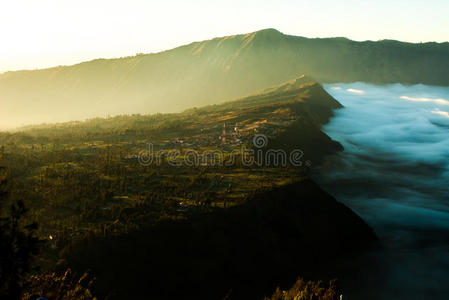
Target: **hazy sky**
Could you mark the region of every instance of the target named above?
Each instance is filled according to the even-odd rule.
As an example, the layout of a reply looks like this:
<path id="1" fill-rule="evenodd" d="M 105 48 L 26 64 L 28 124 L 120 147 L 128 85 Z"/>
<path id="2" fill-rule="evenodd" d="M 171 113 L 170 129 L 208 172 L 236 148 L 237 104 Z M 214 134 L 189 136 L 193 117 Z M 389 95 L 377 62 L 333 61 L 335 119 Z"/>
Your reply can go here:
<path id="1" fill-rule="evenodd" d="M 39 68 L 64 64 L 71 64 L 100 57 L 116 57 L 132 55 L 139 52 L 156 52 L 194 41 L 232 34 L 250 32 L 265 28 L 275 28 L 284 33 L 309 37 L 324 37 L 343 36 L 358 40 L 395 39 L 414 42 L 429 41 L 449 41 L 449 0 L 378 0 L 374 1 L 332 0 L 279 0 L 275 1 L 253 0 L 191 0 L 152 1 L 134 0 L 119 1 L 111 0 L 78 0 L 74 1 L 62 0 L 1 0 L 0 5 L 0 71 Z"/>

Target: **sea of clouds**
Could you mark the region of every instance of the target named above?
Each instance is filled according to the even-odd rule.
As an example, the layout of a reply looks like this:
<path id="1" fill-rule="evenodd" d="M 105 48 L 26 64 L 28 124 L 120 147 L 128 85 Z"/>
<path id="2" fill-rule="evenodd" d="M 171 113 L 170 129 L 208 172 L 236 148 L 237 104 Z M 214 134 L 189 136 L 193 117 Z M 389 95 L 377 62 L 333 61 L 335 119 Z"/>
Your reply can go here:
<path id="1" fill-rule="evenodd" d="M 327 91 L 345 107 L 335 111 L 335 115 L 323 129 L 330 137 L 343 145 L 344 151 L 330 161 L 319 180 L 323 187 L 359 214 L 366 222 L 372 226 L 386 247 L 392 250 L 389 263 L 392 267 L 386 296 L 405 295 L 399 291 L 406 291 L 408 299 L 421 299 L 430 292 L 449 295 L 449 288 L 437 283 L 444 279 L 449 282 L 449 87 L 392 84 L 388 85 L 374 85 L 363 83 L 329 84 L 324 86 Z"/>
<path id="2" fill-rule="evenodd" d="M 330 176 L 335 180 L 352 180 L 364 182 L 366 186 L 374 184 L 375 188 L 368 190 L 362 189 L 365 193 L 389 198 L 396 205 L 406 205 L 438 210 L 448 214 L 448 221 L 441 224 L 444 228 L 449 228 L 449 87 L 439 87 L 420 85 L 406 86 L 398 84 L 378 86 L 362 83 L 326 85 L 325 89 L 345 107 L 335 111 L 335 116 L 323 129 L 331 138 L 340 142 L 345 150 L 340 156 L 341 160 L 339 168 L 332 168 Z M 392 197 L 392 192 L 401 194 L 401 197 Z"/>

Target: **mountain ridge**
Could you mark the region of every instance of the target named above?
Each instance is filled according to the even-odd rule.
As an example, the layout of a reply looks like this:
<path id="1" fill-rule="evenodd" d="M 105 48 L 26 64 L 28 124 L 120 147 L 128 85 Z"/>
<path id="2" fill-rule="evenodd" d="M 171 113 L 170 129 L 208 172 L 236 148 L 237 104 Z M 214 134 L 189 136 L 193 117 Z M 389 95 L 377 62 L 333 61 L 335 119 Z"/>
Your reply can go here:
<path id="1" fill-rule="evenodd" d="M 63 66 L 39 70 L 8 72 L 0 76 L 0 105 L 4 108 L 0 112 L 0 126 L 45 122 L 57 122 L 120 114 L 167 112 L 177 112 L 191 107 L 217 103 L 229 99 L 245 96 L 269 86 L 277 85 L 305 73 L 320 82 L 339 82 L 362 81 L 381 84 L 396 82 L 410 84 L 416 83 L 449 85 L 449 44 L 421 44 L 378 42 L 357 42 L 340 38 L 328 39 L 311 39 L 286 35 L 274 29 L 267 29 L 251 33 L 222 37 L 193 43 L 162 52 L 115 59 L 99 59 L 70 66 Z"/>
<path id="2" fill-rule="evenodd" d="M 449 46 L 449 41 L 441 42 L 434 41 L 420 42 L 411 42 L 392 39 L 369 40 L 364 40 L 358 41 L 344 36 L 324 37 L 308 37 L 299 35 L 285 34 L 274 28 L 267 28 L 243 34 L 237 34 L 196 41 L 186 44 L 177 46 L 172 48 L 154 52 L 142 53 L 138 53 L 134 55 L 107 58 L 101 57 L 90 59 L 76 63 L 70 64 L 64 64 L 45 67 L 40 68 L 30 69 L 7 70 L 0 72 L 0 76 L 12 73 L 32 72 L 37 71 L 60 68 L 77 66 L 82 64 L 105 60 L 111 61 L 138 57 L 139 56 L 143 56 L 159 54 L 196 44 L 208 41 L 220 39 L 226 39 L 238 36 L 242 36 L 266 32 L 267 31 L 272 31 L 284 36 L 290 37 L 301 38 L 311 40 L 339 40 L 360 43 L 365 43 L 370 42 L 374 43 L 389 42 L 393 42 L 402 44 L 417 45 L 438 45 Z"/>
<path id="3" fill-rule="evenodd" d="M 5 75 L 16 73 L 22 73 L 40 71 L 61 68 L 78 66 L 83 64 L 96 62 L 97 61 L 110 61 L 135 58 L 140 56 L 144 56 L 160 54 L 171 51 L 201 43 L 209 41 L 227 39 L 240 36 L 249 36 L 253 34 L 262 34 L 266 32 L 275 32 L 279 35 L 289 37 L 300 38 L 310 40 L 337 40 L 358 43 L 374 43 L 391 42 L 408 45 L 432 45 L 449 46 L 449 41 L 441 42 L 432 41 L 422 42 L 411 42 L 392 39 L 366 40 L 357 41 L 347 37 L 342 36 L 328 37 L 307 37 L 299 35 L 285 34 L 274 28 L 268 28 L 242 34 L 238 34 L 223 36 L 197 41 L 167 49 L 155 52 L 142 53 L 138 53 L 134 55 L 107 58 L 99 57 L 71 64 L 64 64 L 39 68 L 31 69 L 7 70 L 0 72 L 0 78 Z"/>

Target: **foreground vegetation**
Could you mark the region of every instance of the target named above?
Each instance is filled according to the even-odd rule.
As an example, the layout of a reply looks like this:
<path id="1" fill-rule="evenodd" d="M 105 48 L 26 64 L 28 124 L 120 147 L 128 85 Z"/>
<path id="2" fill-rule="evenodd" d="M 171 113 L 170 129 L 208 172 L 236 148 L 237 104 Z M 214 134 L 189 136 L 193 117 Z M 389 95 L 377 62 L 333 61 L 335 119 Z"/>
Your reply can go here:
<path id="1" fill-rule="evenodd" d="M 274 294 L 270 297 L 263 300 L 306 300 L 310 299 L 323 300 L 334 300 L 339 298 L 336 286 L 335 281 L 331 281 L 328 286 L 320 282 L 305 281 L 300 277 L 289 290 L 282 290 L 279 288 L 277 288 Z"/>

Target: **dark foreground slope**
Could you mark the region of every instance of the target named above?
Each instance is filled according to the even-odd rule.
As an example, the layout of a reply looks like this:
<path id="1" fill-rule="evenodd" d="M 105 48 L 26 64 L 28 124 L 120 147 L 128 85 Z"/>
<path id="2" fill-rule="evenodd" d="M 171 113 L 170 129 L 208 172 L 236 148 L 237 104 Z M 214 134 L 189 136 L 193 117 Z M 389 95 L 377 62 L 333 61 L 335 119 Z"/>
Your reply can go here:
<path id="1" fill-rule="evenodd" d="M 66 259 L 79 270 L 91 269 L 98 279 L 96 293 L 101 296 L 110 294 L 112 299 L 223 299 L 227 294 L 230 299 L 259 299 L 272 293 L 277 285 L 288 286 L 300 275 L 307 277 L 320 275 L 319 270 L 325 268 L 328 275 L 339 276 L 332 268 L 333 260 L 344 255 L 352 255 L 362 248 L 373 246 L 377 240 L 371 229 L 349 209 L 324 192 L 309 179 L 293 184 L 256 194 L 243 205 L 224 210 L 220 209 L 208 214 L 191 215 L 188 220 L 179 221 L 173 220 L 163 221 L 151 228 L 140 230 L 124 236 L 94 239 L 74 247 Z"/>
<path id="2" fill-rule="evenodd" d="M 75 120 L 111 114 L 134 113 L 173 112 L 195 106 L 200 106 L 246 95 L 270 85 L 276 85 L 302 74 L 307 74 L 322 82 L 362 81 L 376 83 L 418 83 L 438 85 L 449 85 L 449 43 L 436 43 L 414 44 L 394 41 L 356 42 L 344 38 L 312 39 L 285 35 L 273 29 L 268 29 L 253 33 L 224 37 L 191 44 L 160 53 L 115 59 L 100 59 L 71 66 L 32 71 L 8 72 L 0 76 L 0 126 L 16 125 L 33 123 Z"/>

